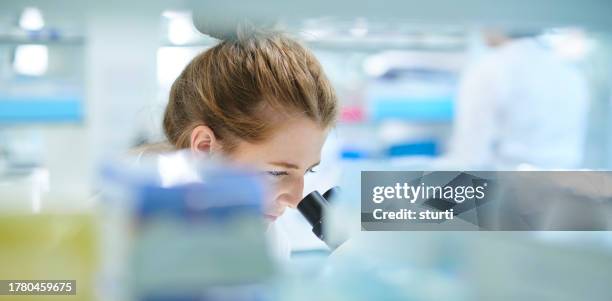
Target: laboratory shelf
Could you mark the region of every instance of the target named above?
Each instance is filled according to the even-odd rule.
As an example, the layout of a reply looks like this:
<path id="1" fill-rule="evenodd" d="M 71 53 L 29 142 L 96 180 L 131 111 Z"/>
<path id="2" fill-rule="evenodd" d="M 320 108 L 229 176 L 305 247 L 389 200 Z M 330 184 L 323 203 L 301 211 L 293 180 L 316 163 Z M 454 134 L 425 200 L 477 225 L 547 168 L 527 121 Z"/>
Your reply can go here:
<path id="1" fill-rule="evenodd" d="M 0 45 L 7 45 L 14 46 L 31 44 L 42 45 L 54 45 L 77 46 L 81 46 L 85 44 L 85 39 L 81 36 L 65 36 L 58 34 L 39 34 L 41 35 L 34 34 L 24 35 L 4 34 L 0 34 Z"/>

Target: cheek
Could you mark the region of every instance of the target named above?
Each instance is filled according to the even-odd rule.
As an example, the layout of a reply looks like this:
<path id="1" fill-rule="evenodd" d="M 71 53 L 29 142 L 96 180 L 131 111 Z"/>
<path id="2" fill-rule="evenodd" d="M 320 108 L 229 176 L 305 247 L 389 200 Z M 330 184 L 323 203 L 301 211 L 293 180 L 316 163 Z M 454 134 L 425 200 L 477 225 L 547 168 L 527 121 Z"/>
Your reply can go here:
<path id="1" fill-rule="evenodd" d="M 270 184 L 269 188 L 269 196 L 266 200 L 272 203 L 272 206 L 278 207 L 282 206 L 286 206 L 290 203 L 297 201 L 296 198 L 299 198 L 298 191 L 299 189 L 298 180 L 294 178 L 285 177 Z"/>
<path id="2" fill-rule="evenodd" d="M 287 206 L 282 200 L 285 196 L 282 195 L 284 190 L 282 182 L 277 182 L 275 183 L 270 183 L 267 190 L 268 192 L 263 204 L 263 208 L 264 212 L 270 213 L 275 215 L 280 213 L 284 211 Z"/>
<path id="3" fill-rule="evenodd" d="M 273 202 L 276 201 L 281 194 L 283 185 L 282 181 L 281 181 L 274 179 L 266 179 L 265 183 L 266 187 L 266 194 L 265 201 L 268 205 Z"/>
<path id="4" fill-rule="evenodd" d="M 270 196 L 272 201 L 277 201 L 280 196 L 286 191 L 287 183 L 287 181 L 277 180 L 279 181 L 274 181 L 270 183 L 269 188 L 271 192 Z"/>

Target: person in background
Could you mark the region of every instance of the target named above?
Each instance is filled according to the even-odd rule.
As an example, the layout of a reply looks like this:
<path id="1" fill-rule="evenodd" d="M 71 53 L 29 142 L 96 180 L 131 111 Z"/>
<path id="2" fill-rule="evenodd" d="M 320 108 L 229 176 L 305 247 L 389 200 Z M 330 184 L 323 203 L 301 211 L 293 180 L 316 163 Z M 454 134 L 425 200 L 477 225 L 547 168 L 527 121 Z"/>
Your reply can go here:
<path id="1" fill-rule="evenodd" d="M 497 31 L 485 32 L 486 43 L 493 49 L 473 65 L 467 69 L 461 80 L 456 104 L 454 129 L 449 148 L 449 156 L 453 161 L 466 168 L 482 168 L 513 169 L 523 164 L 541 168 L 578 168 L 582 164 L 587 114 L 589 103 L 588 90 L 585 80 L 578 71 L 557 57 L 547 45 L 535 37 L 511 37 Z"/>

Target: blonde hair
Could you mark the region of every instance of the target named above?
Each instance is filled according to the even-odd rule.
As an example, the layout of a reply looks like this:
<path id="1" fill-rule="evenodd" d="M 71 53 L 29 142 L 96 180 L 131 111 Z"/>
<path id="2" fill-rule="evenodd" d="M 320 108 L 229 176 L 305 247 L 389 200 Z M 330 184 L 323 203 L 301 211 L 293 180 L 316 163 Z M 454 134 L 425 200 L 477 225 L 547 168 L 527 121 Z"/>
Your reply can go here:
<path id="1" fill-rule="evenodd" d="M 214 132 L 216 137 L 221 143 L 224 152 L 231 152 L 235 147 L 239 138 L 254 143 L 265 140 L 274 130 L 282 126 L 283 116 L 287 117 L 297 113 L 310 119 L 325 129 L 335 124 L 337 112 L 337 101 L 333 88 L 313 54 L 298 42 L 280 33 L 250 31 L 246 32 L 239 31 L 234 39 L 225 40 L 195 57 L 173 83 L 164 116 L 163 126 L 166 137 L 171 144 L 180 149 L 190 147 L 190 133 L 197 125 L 206 125 Z"/>

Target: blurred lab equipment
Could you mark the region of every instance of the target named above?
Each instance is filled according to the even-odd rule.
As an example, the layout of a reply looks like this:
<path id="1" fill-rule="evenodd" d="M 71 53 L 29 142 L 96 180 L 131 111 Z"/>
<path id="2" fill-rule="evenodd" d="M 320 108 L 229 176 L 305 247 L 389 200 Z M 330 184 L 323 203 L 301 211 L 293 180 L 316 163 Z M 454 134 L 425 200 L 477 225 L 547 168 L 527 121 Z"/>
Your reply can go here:
<path id="1" fill-rule="evenodd" d="M 66 191 L 57 194 L 58 189 L 50 186 L 48 170 L 39 167 L 25 166 L 10 166 L 0 170 L 0 267 L 0 279 L 10 280 L 49 280 L 54 279 L 75 280 L 78 284 L 78 294 L 69 298 L 85 301 L 93 300 L 95 295 L 94 290 L 99 259 L 98 244 L 98 231 L 96 215 L 91 211 L 91 207 L 83 208 L 84 200 L 75 198 Z M 22 296 L 0 295 L 0 300 L 56 300 L 59 296 Z"/>
<path id="2" fill-rule="evenodd" d="M 38 7 L 25 7 L 18 16 L 18 25 L 5 28 L 0 24 L 0 68 L 4 69 L 0 77 L 0 124 L 49 123 L 77 123 L 83 120 L 84 83 L 85 40 L 83 36 L 78 33 L 65 28 L 57 28 L 46 23 L 45 16 Z"/>
<path id="3" fill-rule="evenodd" d="M 106 295 L 108 299 L 147 300 L 198 300 L 209 293 L 231 287 L 226 294 L 215 295 L 218 300 L 253 300 L 251 295 L 238 298 L 230 293 L 238 291 L 245 292 L 244 285 L 253 285 L 268 279 L 274 271 L 274 263 L 268 251 L 268 243 L 265 235 L 266 229 L 261 211 L 261 207 L 265 192 L 262 182 L 257 174 L 206 161 L 205 167 L 185 152 L 163 154 L 140 158 L 139 164 L 112 163 L 103 169 L 104 188 L 102 204 L 105 212 L 106 234 L 103 244 L 115 257 L 106 256 L 106 266 L 118 268 L 106 270 L 103 280 L 106 286 L 120 288 L 111 295 Z M 124 250 L 123 254 L 117 254 L 117 250 Z"/>
<path id="4" fill-rule="evenodd" d="M 325 236 L 326 227 L 325 218 L 326 211 L 329 204 L 331 202 L 337 197 L 340 192 L 340 187 L 332 187 L 322 195 L 318 191 L 314 191 L 305 196 L 298 206 L 298 210 L 306 219 L 312 227 L 312 231 L 316 236 L 327 244 L 332 250 L 336 248 L 345 241 L 329 241 Z"/>
<path id="5" fill-rule="evenodd" d="M 585 80 L 578 70 L 556 57 L 549 45 L 540 38 L 529 37 L 514 39 L 498 35 L 488 35 L 492 45 L 501 45 L 498 49 L 494 49 L 468 69 L 463 76 L 459 89 L 456 107 L 454 130 L 449 149 L 449 157 L 467 167 L 481 167 L 513 168 L 521 164 L 525 164 L 546 168 L 579 168 L 582 162 L 586 127 L 586 117 L 589 106 L 589 98 Z"/>

